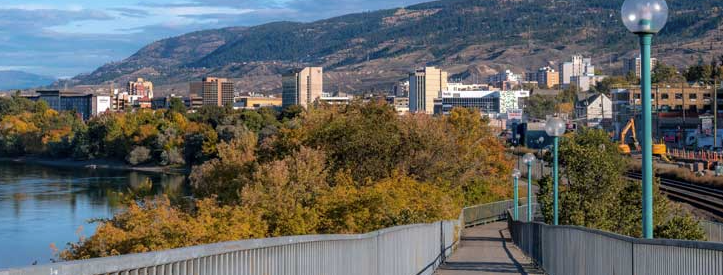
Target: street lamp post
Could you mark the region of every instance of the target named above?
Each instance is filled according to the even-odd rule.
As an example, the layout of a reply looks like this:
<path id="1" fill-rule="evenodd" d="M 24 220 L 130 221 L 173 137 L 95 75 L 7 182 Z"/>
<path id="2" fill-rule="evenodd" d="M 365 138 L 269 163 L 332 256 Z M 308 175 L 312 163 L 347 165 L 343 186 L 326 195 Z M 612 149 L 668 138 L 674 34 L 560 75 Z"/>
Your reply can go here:
<path id="1" fill-rule="evenodd" d="M 565 133 L 566 127 L 566 123 L 561 119 L 557 117 L 549 118 L 546 123 L 545 130 L 548 135 L 553 137 L 553 182 L 554 182 L 553 189 L 553 224 L 558 226 L 559 222 L 559 199 L 558 201 L 559 193 L 559 187 L 558 180 L 559 176 L 558 167 L 558 160 L 559 138 Z"/>
<path id="2" fill-rule="evenodd" d="M 519 203 L 518 184 L 518 180 L 521 175 L 521 174 L 520 170 L 516 169 L 514 169 L 512 175 L 514 180 L 513 189 L 514 187 L 513 195 L 514 193 L 514 198 L 513 203 L 514 201 L 513 214 L 514 220 L 518 220 L 519 219 L 518 214 Z"/>
<path id="3" fill-rule="evenodd" d="M 661 30 L 667 21 L 668 9 L 666 2 L 663 0 L 626 0 L 623 4 L 621 10 L 622 20 L 627 29 L 639 36 L 641 51 L 641 71 L 642 115 L 643 130 L 642 165 L 643 203 L 643 237 L 649 239 L 653 238 L 653 192 L 652 148 L 651 75 L 650 60 L 652 37 Z"/>
<path id="4" fill-rule="evenodd" d="M 527 196 L 527 212 L 528 222 L 532 222 L 532 185 L 531 168 L 536 158 L 535 158 L 534 154 L 530 153 L 526 153 L 523 158 L 523 162 L 527 165 L 527 177 L 528 181 Z"/>

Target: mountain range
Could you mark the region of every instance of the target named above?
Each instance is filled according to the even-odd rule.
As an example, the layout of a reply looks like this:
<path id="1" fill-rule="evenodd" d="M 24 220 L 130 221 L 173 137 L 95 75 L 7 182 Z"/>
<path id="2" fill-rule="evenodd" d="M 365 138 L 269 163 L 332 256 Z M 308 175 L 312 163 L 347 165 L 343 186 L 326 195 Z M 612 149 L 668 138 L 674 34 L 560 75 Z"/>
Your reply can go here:
<path id="1" fill-rule="evenodd" d="M 51 77 L 43 76 L 25 72 L 12 70 L 6 71 L 0 71 L 0 91 L 19 90 L 36 87 L 49 85 L 53 84 L 57 80 Z"/>
<path id="2" fill-rule="evenodd" d="M 143 48 L 125 60 L 107 64 L 88 74 L 80 75 L 70 80 L 70 85 L 105 85 L 124 82 L 136 77 L 151 79 L 159 86 L 179 91 L 184 89 L 186 82 L 208 75 L 233 78 L 239 92 L 278 92 L 281 86 L 279 74 L 291 68 L 305 66 L 325 66 L 325 91 L 364 91 L 388 89 L 416 67 L 427 65 L 441 66 L 455 78 L 470 82 L 505 69 L 511 69 L 520 72 L 548 65 L 554 66 L 578 53 L 589 56 L 605 74 L 616 74 L 621 66 L 620 58 L 636 56 L 638 39 L 623 27 L 619 12 L 623 0 L 442 0 L 401 8 L 352 14 L 309 23 L 279 22 L 250 27 L 236 27 L 195 32 L 155 42 Z M 672 0 L 668 2 L 671 13 L 667 25 L 655 39 L 653 55 L 665 63 L 681 66 L 707 60 L 723 53 L 721 30 L 723 0 Z"/>

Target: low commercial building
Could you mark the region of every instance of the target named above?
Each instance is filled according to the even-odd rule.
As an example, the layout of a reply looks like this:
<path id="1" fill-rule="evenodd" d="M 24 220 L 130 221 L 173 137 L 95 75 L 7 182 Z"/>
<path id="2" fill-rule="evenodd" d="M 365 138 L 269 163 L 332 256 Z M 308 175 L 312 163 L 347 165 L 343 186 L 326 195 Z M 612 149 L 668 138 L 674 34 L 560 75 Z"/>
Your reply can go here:
<path id="1" fill-rule="evenodd" d="M 69 92 L 62 92 L 58 90 L 38 90 L 35 96 L 26 96 L 27 99 L 35 101 L 45 101 L 51 109 L 58 111 L 75 111 L 85 120 L 109 110 L 111 105 L 111 101 L 109 96 L 95 96 L 92 94 L 85 94 Z"/>
<path id="2" fill-rule="evenodd" d="M 441 100 L 437 100 L 435 106 L 435 114 L 448 114 L 453 108 L 458 107 L 468 108 L 478 110 L 479 112 L 487 114 L 492 113 L 500 113 L 500 93 L 495 91 L 446 91 L 442 93 Z"/>
<path id="3" fill-rule="evenodd" d="M 387 103 L 393 107 L 397 113 L 401 115 L 406 114 L 409 112 L 409 99 L 410 98 L 406 97 L 387 96 L 386 99 Z"/>
<path id="4" fill-rule="evenodd" d="M 244 96 L 235 98 L 234 109 L 257 109 L 267 107 L 277 108 L 281 108 L 282 104 L 282 98 L 273 97 L 253 96 Z"/>

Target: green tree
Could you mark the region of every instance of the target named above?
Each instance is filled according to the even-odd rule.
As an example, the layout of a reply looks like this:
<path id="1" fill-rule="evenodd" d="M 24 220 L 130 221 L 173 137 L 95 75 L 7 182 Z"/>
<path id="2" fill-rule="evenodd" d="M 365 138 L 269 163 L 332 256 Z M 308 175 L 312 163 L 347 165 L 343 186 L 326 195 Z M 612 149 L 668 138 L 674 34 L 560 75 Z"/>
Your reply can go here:
<path id="1" fill-rule="evenodd" d="M 627 168 L 626 161 L 617 151 L 617 147 L 611 142 L 605 131 L 583 128 L 579 133 L 565 136 L 562 141 L 560 152 L 561 175 L 566 182 L 560 189 L 560 224 L 577 225 L 637 237 L 642 236 L 642 211 L 641 207 L 642 193 L 639 182 L 628 180 L 622 176 Z M 654 206 L 655 236 L 679 239 L 701 239 L 702 235 L 698 223 L 685 212 L 678 209 L 660 193 L 656 181 L 654 191 Z M 544 180 L 539 191 L 539 200 L 543 205 L 544 216 L 548 222 L 552 216 L 551 197 L 551 184 L 549 180 Z"/>
<path id="2" fill-rule="evenodd" d="M 187 108 L 183 100 L 183 99 L 176 97 L 171 97 L 169 104 L 169 110 L 177 113 L 184 114 L 187 112 Z"/>

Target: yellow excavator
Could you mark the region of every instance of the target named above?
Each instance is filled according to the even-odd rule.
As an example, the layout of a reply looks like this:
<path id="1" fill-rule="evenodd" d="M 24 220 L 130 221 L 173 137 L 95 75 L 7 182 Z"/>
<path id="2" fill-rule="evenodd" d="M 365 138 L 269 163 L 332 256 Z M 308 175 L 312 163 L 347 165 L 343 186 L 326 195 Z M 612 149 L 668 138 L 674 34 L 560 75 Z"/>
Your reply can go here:
<path id="1" fill-rule="evenodd" d="M 620 142 L 619 149 L 621 153 L 627 155 L 631 154 L 631 150 L 630 146 L 625 143 L 628 130 L 632 130 L 632 137 L 636 150 L 640 151 L 640 146 L 637 139 L 634 120 L 632 117 L 621 132 L 620 137 Z M 667 147 L 665 143 L 661 141 L 661 142 L 653 144 L 653 155 L 658 156 L 664 161 L 671 162 L 667 155 Z"/>

